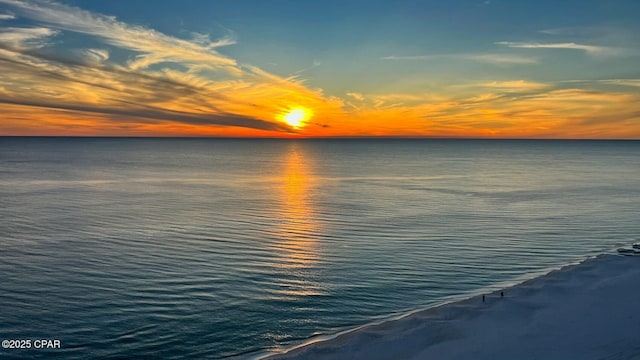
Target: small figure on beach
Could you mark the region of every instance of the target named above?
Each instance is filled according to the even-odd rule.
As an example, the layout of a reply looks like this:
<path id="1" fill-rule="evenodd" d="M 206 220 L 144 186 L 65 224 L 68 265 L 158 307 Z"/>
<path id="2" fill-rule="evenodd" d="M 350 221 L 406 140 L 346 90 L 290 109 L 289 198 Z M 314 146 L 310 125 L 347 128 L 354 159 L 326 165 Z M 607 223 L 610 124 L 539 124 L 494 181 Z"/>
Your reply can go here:
<path id="1" fill-rule="evenodd" d="M 482 297 L 482 301 L 485 302 L 485 296 L 483 293 Z"/>
<path id="2" fill-rule="evenodd" d="M 502 290 L 500 294 L 502 298 L 503 296 L 504 298 L 504 293 Z"/>

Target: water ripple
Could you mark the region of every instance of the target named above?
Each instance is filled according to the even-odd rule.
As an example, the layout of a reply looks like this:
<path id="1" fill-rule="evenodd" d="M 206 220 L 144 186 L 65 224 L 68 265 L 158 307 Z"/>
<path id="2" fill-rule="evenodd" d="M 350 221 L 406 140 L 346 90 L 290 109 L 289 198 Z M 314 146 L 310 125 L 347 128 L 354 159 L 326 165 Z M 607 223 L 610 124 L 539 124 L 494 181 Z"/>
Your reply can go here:
<path id="1" fill-rule="evenodd" d="M 329 334 L 466 294 L 639 240 L 640 146 L 637 142 L 384 142 L 199 140 L 39 139 L 20 147 L 20 138 L 0 141 L 0 163 L 3 169 L 0 185 L 0 272 L 4 275 L 0 288 L 0 333 L 6 338 L 59 338 L 65 347 L 55 354 L 69 358 L 127 358 L 153 355 L 160 358 L 244 358 L 323 334 Z M 52 353 L 30 351 L 21 355 L 44 359 Z"/>

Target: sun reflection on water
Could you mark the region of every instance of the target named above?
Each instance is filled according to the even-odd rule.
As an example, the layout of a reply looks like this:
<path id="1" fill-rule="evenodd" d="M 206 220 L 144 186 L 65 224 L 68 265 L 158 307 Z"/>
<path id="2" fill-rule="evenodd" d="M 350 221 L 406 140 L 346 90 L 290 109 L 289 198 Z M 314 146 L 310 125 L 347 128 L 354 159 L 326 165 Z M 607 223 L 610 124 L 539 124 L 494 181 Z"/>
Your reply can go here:
<path id="1" fill-rule="evenodd" d="M 311 197 L 316 182 L 313 172 L 311 171 L 313 160 L 310 154 L 306 153 L 304 147 L 297 143 L 292 143 L 287 149 L 283 166 L 283 170 L 279 186 L 280 192 L 280 213 L 281 223 L 278 233 L 282 241 L 280 245 L 281 249 L 287 257 L 286 266 L 292 268 L 303 268 L 309 266 L 317 261 L 316 249 L 317 245 L 315 234 L 320 227 L 315 218 L 315 211 Z"/>
<path id="2" fill-rule="evenodd" d="M 293 296 L 302 296 L 317 295 L 322 293 L 322 289 L 313 279 L 313 268 L 320 260 L 319 238 L 318 234 L 321 227 L 313 198 L 313 194 L 318 181 L 313 171 L 314 158 L 300 143 L 292 143 L 287 147 L 283 162 L 283 170 L 278 180 L 279 198 L 278 216 L 281 220 L 276 231 L 278 242 L 273 245 L 280 257 L 278 266 L 285 271 L 286 276 L 278 293 L 282 295 Z"/>

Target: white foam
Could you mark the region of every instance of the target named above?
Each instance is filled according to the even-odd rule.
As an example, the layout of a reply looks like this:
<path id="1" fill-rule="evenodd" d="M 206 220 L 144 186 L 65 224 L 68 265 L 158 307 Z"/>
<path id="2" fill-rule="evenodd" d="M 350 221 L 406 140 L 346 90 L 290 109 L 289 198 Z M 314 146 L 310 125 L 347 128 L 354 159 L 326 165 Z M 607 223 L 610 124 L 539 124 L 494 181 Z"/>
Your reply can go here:
<path id="1" fill-rule="evenodd" d="M 640 359 L 640 256 L 602 255 L 505 289 L 503 298 L 500 290 L 487 294 L 485 303 L 480 296 L 413 313 L 402 318 L 363 327 L 334 337 L 295 348 L 283 354 L 272 355 L 269 359 L 521 359 Z"/>

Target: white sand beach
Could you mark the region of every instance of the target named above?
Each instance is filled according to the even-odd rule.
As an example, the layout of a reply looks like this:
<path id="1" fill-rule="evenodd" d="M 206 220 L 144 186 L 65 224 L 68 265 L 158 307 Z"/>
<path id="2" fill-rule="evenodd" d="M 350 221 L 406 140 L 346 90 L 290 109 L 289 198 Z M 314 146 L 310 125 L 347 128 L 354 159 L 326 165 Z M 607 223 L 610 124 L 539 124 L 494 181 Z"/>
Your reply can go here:
<path id="1" fill-rule="evenodd" d="M 485 296 L 485 301 L 479 296 L 418 312 L 402 318 L 344 333 L 330 340 L 316 342 L 295 348 L 283 354 L 273 355 L 267 359 L 508 359 L 640 359 L 640 256 L 625 256 L 608 254 L 589 259 L 579 264 L 568 266 L 545 275 Z"/>

